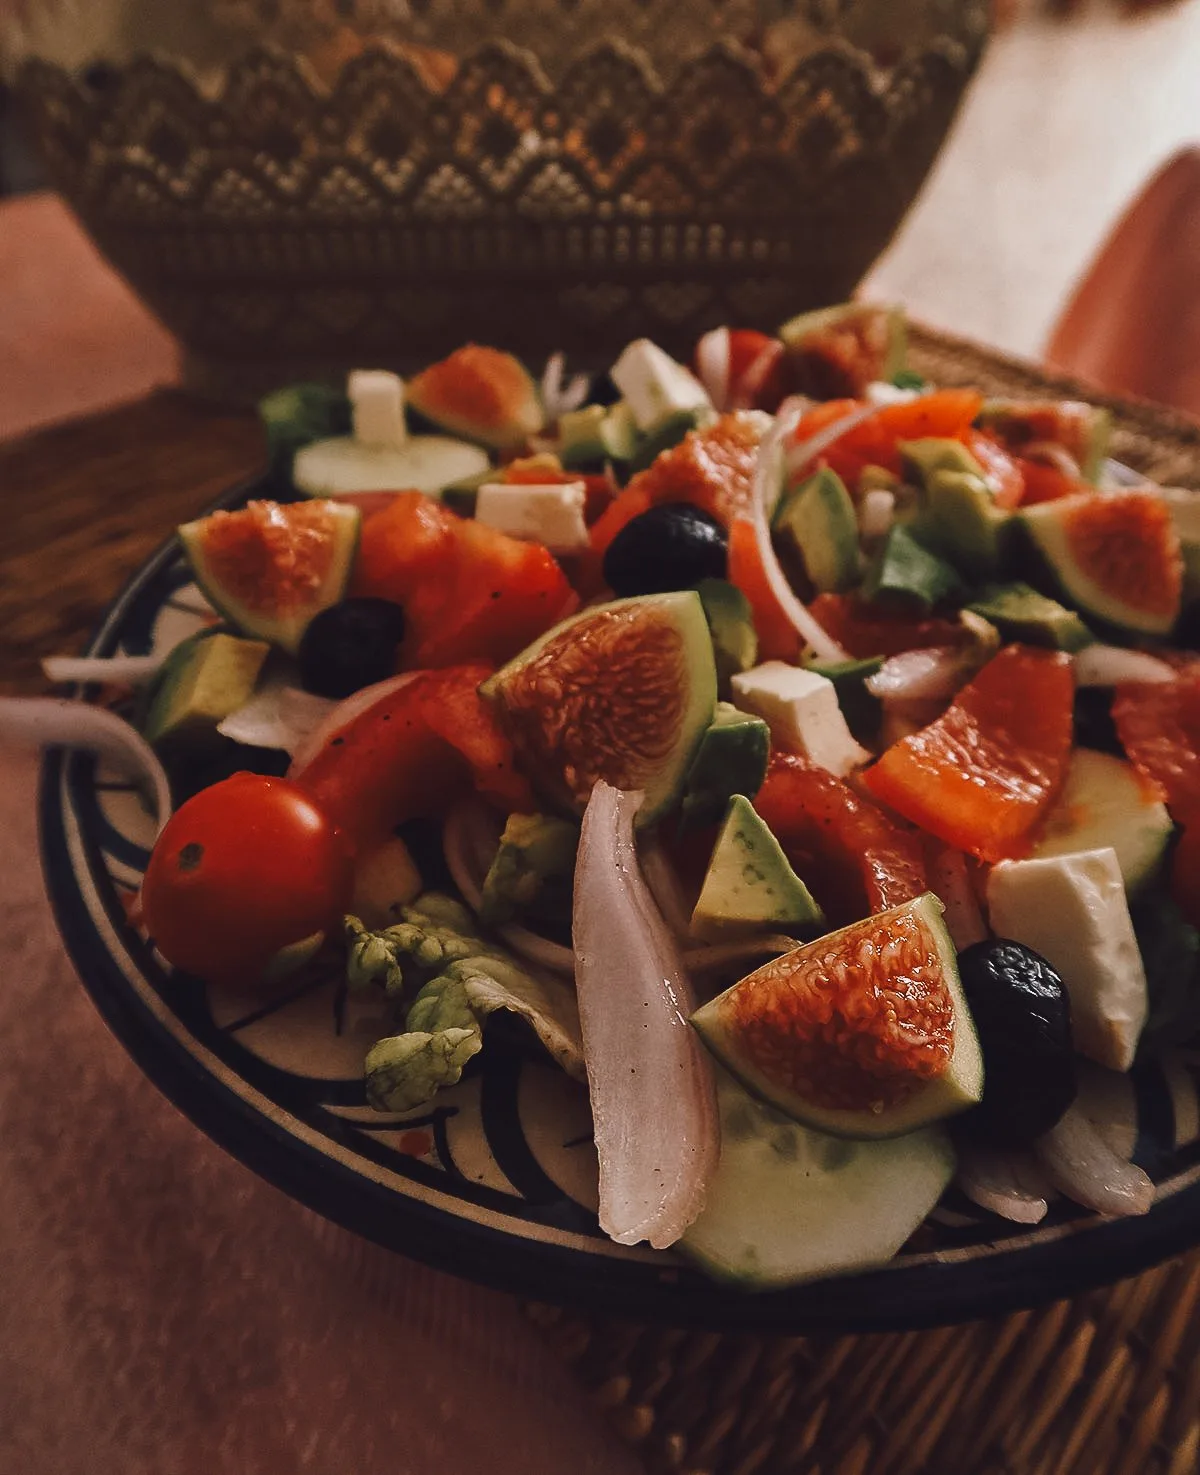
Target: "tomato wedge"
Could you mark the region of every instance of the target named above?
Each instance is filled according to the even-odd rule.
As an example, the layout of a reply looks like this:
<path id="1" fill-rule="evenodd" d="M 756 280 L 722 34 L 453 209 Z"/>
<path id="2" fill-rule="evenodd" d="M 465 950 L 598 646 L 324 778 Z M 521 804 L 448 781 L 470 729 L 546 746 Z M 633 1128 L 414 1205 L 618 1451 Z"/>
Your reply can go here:
<path id="1" fill-rule="evenodd" d="M 555 559 L 542 544 L 519 541 L 473 520 L 460 518 L 435 500 L 418 492 L 399 493 L 388 506 L 368 517 L 363 525 L 351 593 L 385 598 L 400 604 L 405 612 L 407 632 L 402 651 L 404 665 L 410 668 L 444 667 L 478 659 L 500 663 L 512 657 L 575 608 L 575 596 Z"/>
<path id="2" fill-rule="evenodd" d="M 926 619 L 905 618 L 895 614 L 886 614 L 855 595 L 826 593 L 817 596 L 809 602 L 809 610 L 826 631 L 855 659 L 867 659 L 877 655 L 890 656 L 909 650 L 958 645 L 970 640 L 971 636 L 958 621 L 934 617 Z"/>
<path id="3" fill-rule="evenodd" d="M 1117 687 L 1111 709 L 1118 736 L 1130 761 L 1144 775 L 1159 786 L 1174 817 L 1186 823 L 1190 815 L 1200 821 L 1200 667 L 1192 666 L 1183 669 L 1175 680 L 1159 684 L 1127 683 Z"/>
<path id="4" fill-rule="evenodd" d="M 795 754 L 773 750 L 764 782 L 754 801 L 755 808 L 775 835 L 797 872 L 811 888 L 832 926 L 839 926 L 916 898 L 928 888 L 922 840 L 831 773 Z"/>
<path id="5" fill-rule="evenodd" d="M 1073 737 L 1073 678 L 1068 654 L 1011 644 L 991 659 L 937 722 L 889 747 L 863 777 L 870 791 L 906 818 L 944 841 L 984 860 L 993 861 L 1018 855 L 1025 849 L 1030 833 L 1053 801 L 1065 777 Z"/>

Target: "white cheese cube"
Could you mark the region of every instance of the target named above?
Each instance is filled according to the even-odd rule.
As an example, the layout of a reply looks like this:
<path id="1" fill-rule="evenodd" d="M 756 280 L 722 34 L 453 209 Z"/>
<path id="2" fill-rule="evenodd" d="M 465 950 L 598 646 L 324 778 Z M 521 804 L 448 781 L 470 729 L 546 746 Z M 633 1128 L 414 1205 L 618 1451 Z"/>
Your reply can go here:
<path id="1" fill-rule="evenodd" d="M 702 384 L 685 368 L 648 339 L 638 339 L 626 347 L 610 371 L 613 381 L 627 402 L 637 428 L 643 433 L 650 433 L 676 414 L 712 409 L 710 398 Z"/>
<path id="2" fill-rule="evenodd" d="M 351 403 L 354 438 L 362 445 L 374 448 L 398 448 L 404 444 L 407 434 L 404 418 L 404 386 L 400 376 L 384 370 L 357 370 L 349 373 L 347 387 Z"/>
<path id="3" fill-rule="evenodd" d="M 1060 975 L 1070 997 L 1073 1039 L 1077 1051 L 1102 1065 L 1121 1071 L 1130 1069 L 1148 1010 L 1147 983 L 1126 900 L 1126 893 L 1115 850 L 1110 847 L 1052 857 L 998 863 L 991 871 L 987 891 L 990 924 L 997 935 L 1020 942 L 1042 955 Z"/>
<path id="4" fill-rule="evenodd" d="M 774 660 L 730 678 L 735 706 L 765 720 L 775 741 L 841 777 L 869 761 L 870 755 L 853 739 L 840 708 L 834 684 L 821 674 Z"/>
<path id="5" fill-rule="evenodd" d="M 553 552 L 566 554 L 581 551 L 589 546 L 589 535 L 584 519 L 586 487 L 583 481 L 564 484 L 540 485 L 486 483 L 478 489 L 475 507 L 475 519 L 520 540 L 541 542 Z"/>

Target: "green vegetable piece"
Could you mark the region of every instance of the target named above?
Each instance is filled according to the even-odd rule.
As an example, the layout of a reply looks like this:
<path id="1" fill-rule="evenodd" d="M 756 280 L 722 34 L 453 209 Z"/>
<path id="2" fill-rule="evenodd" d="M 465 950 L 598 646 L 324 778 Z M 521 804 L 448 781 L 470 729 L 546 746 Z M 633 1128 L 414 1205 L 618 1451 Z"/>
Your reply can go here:
<path id="1" fill-rule="evenodd" d="M 703 579 L 696 585 L 712 640 L 719 691 L 728 694 L 730 677 L 752 668 L 758 661 L 758 642 L 750 604 L 744 593 L 734 585 L 723 579 Z"/>
<path id="2" fill-rule="evenodd" d="M 144 736 L 155 747 L 181 757 L 189 753 L 201 757 L 223 742 L 216 726 L 250 699 L 270 647 L 265 642 L 242 639 L 223 632 L 202 632 L 181 642 L 168 656 L 153 692 L 143 726 Z"/>
<path id="3" fill-rule="evenodd" d="M 707 422 L 711 417 L 711 411 L 706 407 L 675 412 L 660 425 L 639 438 L 629 459 L 630 472 L 634 472 L 647 468 L 661 454 L 679 444 L 688 433 Z"/>
<path id="4" fill-rule="evenodd" d="M 901 478 L 887 468 L 875 465 L 866 465 L 860 473 L 858 480 L 858 492 L 864 494 L 873 490 L 882 490 L 895 491 L 902 485 Z"/>
<path id="5" fill-rule="evenodd" d="M 619 400 L 609 408 L 601 423 L 599 435 L 606 456 L 613 461 L 627 463 L 631 461 L 638 447 L 640 436 L 631 408 L 626 400 Z"/>
<path id="6" fill-rule="evenodd" d="M 421 968 L 437 968 L 490 950 L 489 945 L 475 935 L 476 924 L 470 913 L 455 900 L 431 891 L 400 911 L 403 921 L 379 931 L 369 931 L 357 917 L 347 916 L 344 924 L 348 947 L 347 976 L 351 989 L 364 989 L 380 984 L 389 995 L 401 993 L 404 984 L 401 964 L 404 959 Z"/>
<path id="7" fill-rule="evenodd" d="M 504 1009 L 525 1020 L 557 1063 L 576 1079 L 586 1079 L 578 1017 L 574 994 L 563 985 L 538 981 L 511 959 L 491 955 L 471 957 L 452 963 L 422 987 L 409 1011 L 404 1032 L 378 1041 L 367 1055 L 365 1066 L 367 1099 L 380 1111 L 408 1111 L 429 1101 L 441 1087 L 457 1084 L 467 1063 L 483 1047 L 483 1025 L 490 1014 Z"/>
<path id="8" fill-rule="evenodd" d="M 715 824 L 720 820 L 734 794 L 755 795 L 765 778 L 770 749 L 769 727 L 762 719 L 743 712 L 726 702 L 718 702 L 713 723 L 704 735 L 687 776 L 685 792 L 681 808 L 681 826 Z"/>
<path id="9" fill-rule="evenodd" d="M 505 922 L 522 913 L 553 921 L 570 921 L 575 858 L 580 828 L 573 822 L 553 816 L 512 813 L 508 818 L 498 849 L 483 884 L 480 919 L 486 926 Z"/>
<path id="10" fill-rule="evenodd" d="M 690 924 L 693 935 L 704 940 L 715 940 L 773 930 L 820 925 L 823 921 L 822 911 L 789 863 L 776 838 L 745 796 L 738 794 L 731 799 Z"/>
<path id="11" fill-rule="evenodd" d="M 896 388 L 908 390 L 922 390 L 926 388 L 928 381 L 915 370 L 904 368 L 895 373 L 892 377 L 891 382 Z"/>
<path id="12" fill-rule="evenodd" d="M 985 586 L 967 607 L 997 627 L 1004 639 L 1070 652 L 1074 652 L 1093 642 L 1095 638 L 1076 612 L 1040 593 L 1027 584 L 1019 581 L 1005 584 Z"/>
<path id="13" fill-rule="evenodd" d="M 317 383 L 297 383 L 274 391 L 259 401 L 258 412 L 266 433 L 269 465 L 272 473 L 290 479 L 292 460 L 296 451 L 313 442 L 351 433 L 352 423 L 350 400 L 344 388 Z"/>
<path id="14" fill-rule="evenodd" d="M 929 438 L 900 444 L 900 453 L 907 471 L 920 482 L 923 494 L 917 513 L 908 524 L 914 537 L 926 547 L 953 563 L 965 577 L 972 580 L 993 578 L 1007 556 L 1010 514 L 997 507 L 980 465 L 961 443 L 949 439 Z"/>
<path id="15" fill-rule="evenodd" d="M 602 435 L 602 429 L 608 412 L 605 406 L 592 404 L 562 414 L 558 420 L 558 455 L 564 467 L 581 468 L 603 462 L 610 454 Z"/>
<path id="16" fill-rule="evenodd" d="M 774 528 L 799 551 L 809 578 L 817 592 L 845 592 L 859 582 L 860 560 L 857 518 L 854 505 L 841 478 L 829 468 L 823 468 L 783 500 L 775 515 Z"/>
<path id="17" fill-rule="evenodd" d="M 900 443 L 899 451 L 905 468 L 920 485 L 927 486 L 931 477 L 938 471 L 950 471 L 973 475 L 983 480 L 985 476 L 984 469 L 962 442 L 951 438 L 930 437 Z"/>
<path id="18" fill-rule="evenodd" d="M 866 687 L 866 680 L 880 669 L 883 663 L 882 655 L 861 659 L 852 659 L 842 662 L 809 662 L 808 668 L 833 682 L 841 710 L 854 737 L 861 742 L 867 742 L 878 732 L 882 716 L 882 703 Z"/>
<path id="19" fill-rule="evenodd" d="M 901 523 L 892 527 L 869 568 L 862 584 L 862 594 L 868 601 L 880 603 L 892 602 L 917 607 L 926 613 L 935 605 L 962 592 L 962 582 L 953 565 L 929 550 Z"/>

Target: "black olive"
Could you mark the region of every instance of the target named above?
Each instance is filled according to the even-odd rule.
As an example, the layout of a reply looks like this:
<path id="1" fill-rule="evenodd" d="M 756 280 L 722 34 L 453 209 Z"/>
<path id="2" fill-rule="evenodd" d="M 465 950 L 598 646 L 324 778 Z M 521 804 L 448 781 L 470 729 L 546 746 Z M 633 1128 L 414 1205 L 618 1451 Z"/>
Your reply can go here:
<path id="1" fill-rule="evenodd" d="M 724 529 L 713 517 L 694 505 L 686 503 L 657 504 L 627 523 L 617 534 L 604 555 L 603 570 L 605 581 L 615 594 L 621 597 L 689 589 L 705 578 L 722 578 L 726 575 L 728 542 Z"/>
<path id="2" fill-rule="evenodd" d="M 1121 758 L 1126 757 L 1111 713 L 1113 690 L 1099 687 L 1079 687 L 1075 693 L 1074 706 L 1074 725 L 1076 745 L 1105 752 Z"/>
<path id="3" fill-rule="evenodd" d="M 355 598 L 342 601 L 319 612 L 306 627 L 298 652 L 302 685 L 314 694 L 341 699 L 395 673 L 396 649 L 404 635 L 405 621 L 401 606 L 380 598 Z"/>
<path id="4" fill-rule="evenodd" d="M 964 1118 L 964 1127 L 998 1146 L 1026 1145 L 1054 1125 L 1075 1098 L 1077 1087 L 1071 1035 L 1069 999 L 1060 976 L 1043 957 L 1018 942 L 998 939 L 975 944 L 958 955 L 961 981 L 976 1026 L 983 1055 L 985 1075 L 983 1101 Z"/>

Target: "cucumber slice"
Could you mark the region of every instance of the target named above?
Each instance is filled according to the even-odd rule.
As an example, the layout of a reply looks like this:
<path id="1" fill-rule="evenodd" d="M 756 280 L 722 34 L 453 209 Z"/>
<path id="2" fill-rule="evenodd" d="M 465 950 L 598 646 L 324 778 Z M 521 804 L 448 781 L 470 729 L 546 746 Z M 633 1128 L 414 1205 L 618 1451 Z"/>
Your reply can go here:
<path id="1" fill-rule="evenodd" d="M 1037 859 L 1113 846 L 1127 893 L 1132 894 L 1152 877 L 1161 862 L 1173 825 L 1165 805 L 1156 799 L 1129 763 L 1110 754 L 1078 747 L 1071 758 L 1065 785 L 1030 855 Z"/>
<path id="2" fill-rule="evenodd" d="M 313 498 L 381 491 L 415 490 L 435 495 L 450 484 L 490 470 L 491 460 L 482 448 L 447 436 L 412 436 L 399 447 L 369 447 L 349 436 L 318 441 L 295 452 L 291 475 L 297 490 Z"/>
<path id="3" fill-rule="evenodd" d="M 716 1071 L 722 1140 L 720 1161 L 703 1210 L 676 1247 L 710 1274 L 748 1289 L 766 1290 L 885 1262 L 897 1252 L 934 1207 L 954 1173 L 955 1156 L 947 1133 L 936 1125 L 886 1141 L 847 1141 L 799 1126 L 749 1095 L 725 1071 Z"/>

